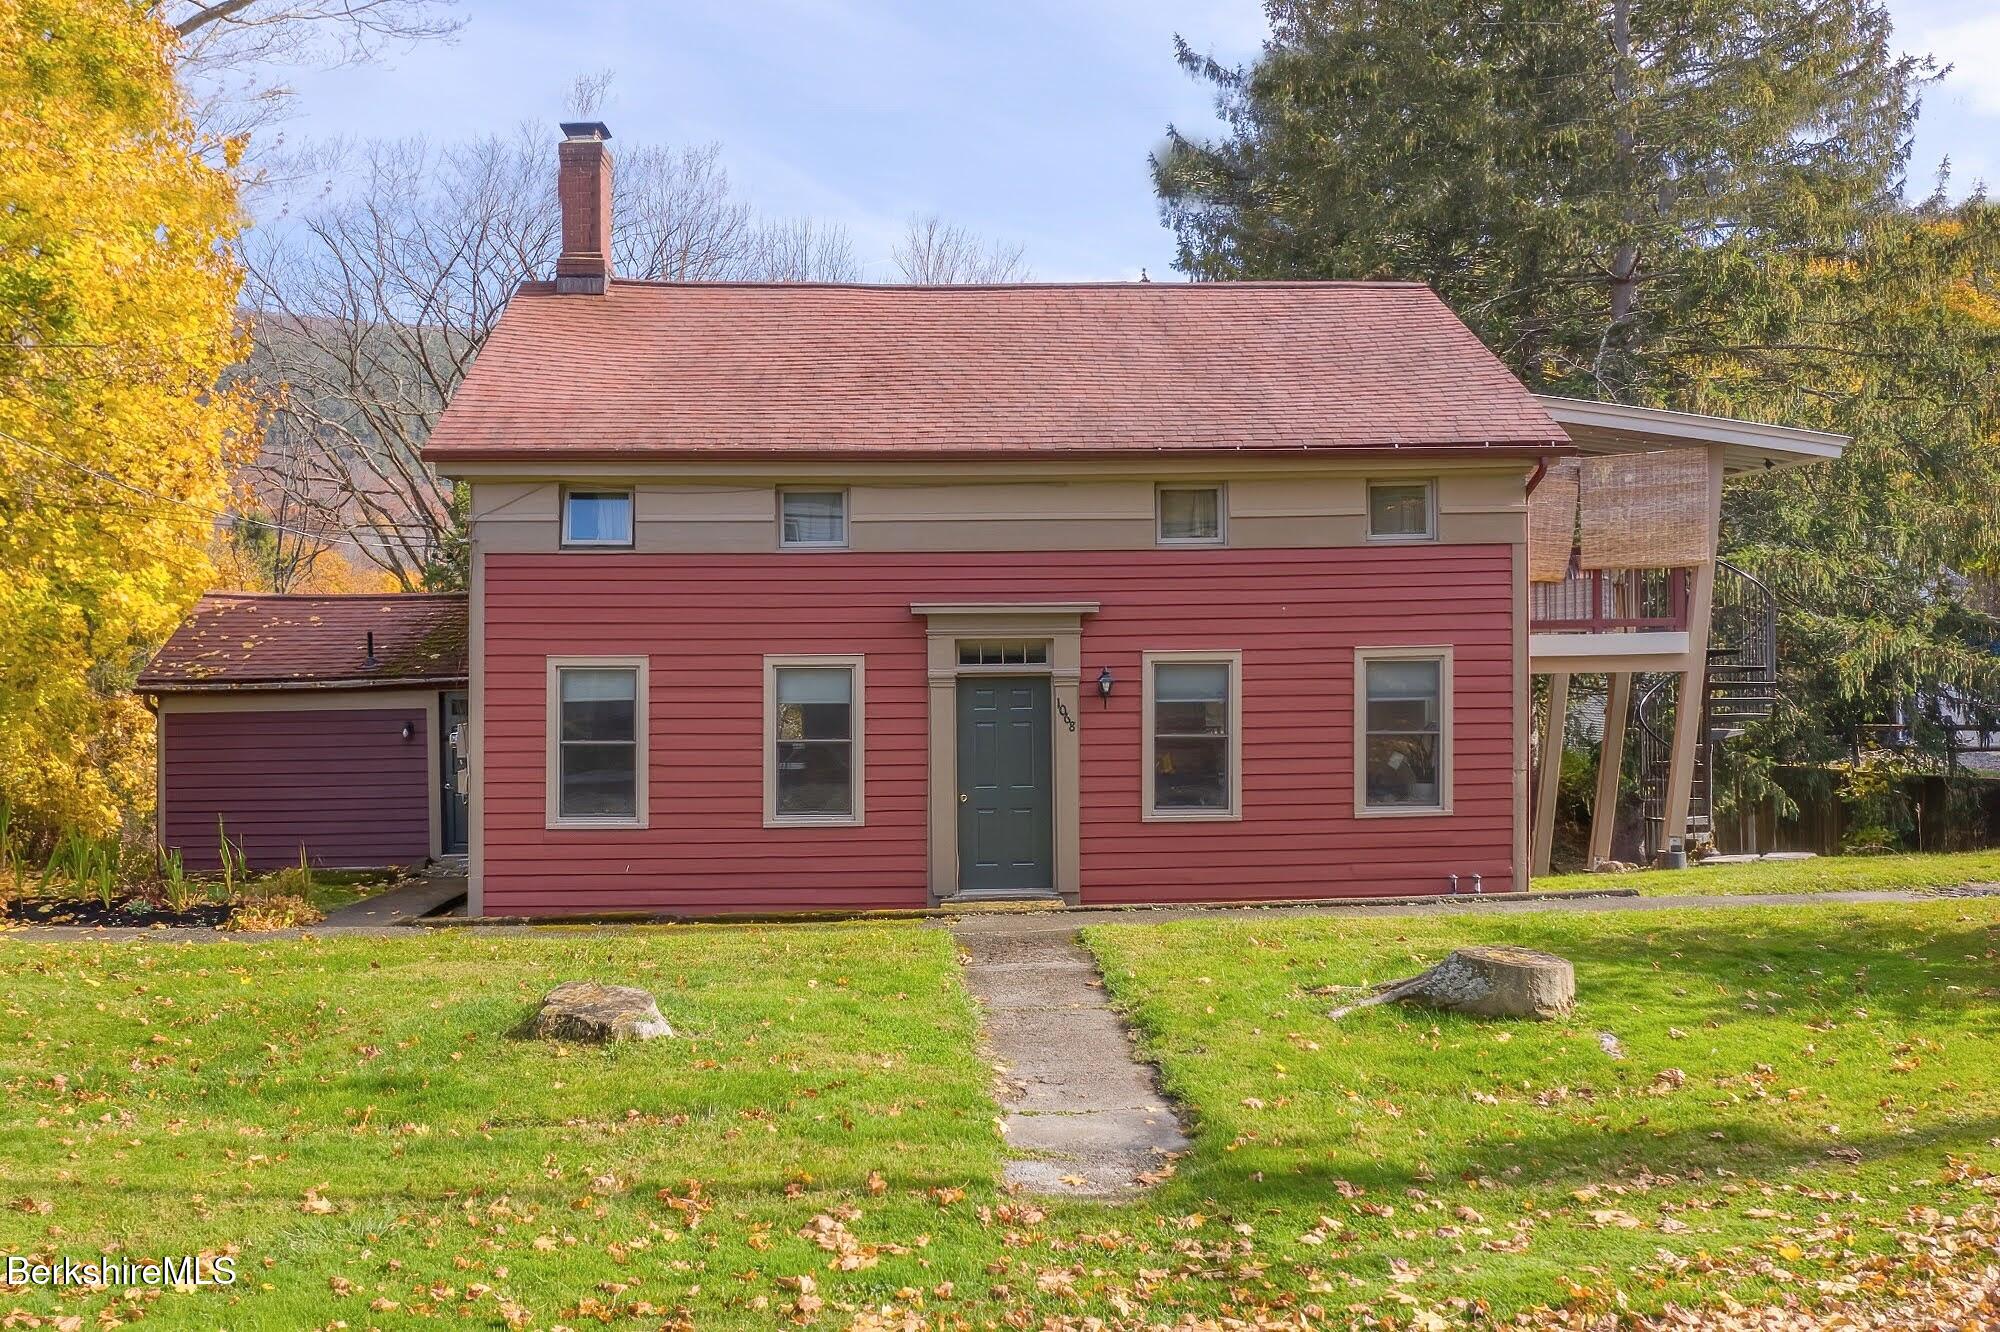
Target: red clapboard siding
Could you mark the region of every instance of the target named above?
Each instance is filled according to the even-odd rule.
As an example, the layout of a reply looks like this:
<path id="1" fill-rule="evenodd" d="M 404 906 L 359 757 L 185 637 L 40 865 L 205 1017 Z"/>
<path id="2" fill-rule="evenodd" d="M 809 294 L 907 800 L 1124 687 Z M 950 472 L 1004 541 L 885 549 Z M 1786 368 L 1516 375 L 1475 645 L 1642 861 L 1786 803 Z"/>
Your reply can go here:
<path id="1" fill-rule="evenodd" d="M 925 626 L 911 602 L 1087 600 L 1103 608 L 1083 621 L 1081 876 L 1084 903 L 1286 898 L 1445 891 L 1447 874 L 1482 874 L 1487 892 L 1512 889 L 1514 723 L 1511 552 L 1507 546 L 982 554 L 488 555 L 485 567 L 484 909 L 491 914 L 922 907 L 926 903 L 927 729 Z M 643 830 L 545 828 L 546 657 L 639 654 L 650 656 L 650 828 Z M 793 653 L 866 654 L 866 826 L 768 829 L 762 826 L 762 656 Z M 1141 823 L 1141 652 L 1207 648 L 1243 652 L 1244 816 L 1240 822 Z M 1355 819 L 1353 809 L 1353 653 L 1356 646 L 1451 645 L 1455 653 L 1454 814 L 1432 818 Z M 1119 683 L 1107 707 L 1095 697 L 1091 682 L 1108 665 Z"/>
<path id="2" fill-rule="evenodd" d="M 429 855 L 431 798 L 424 709 L 410 708 L 166 712 L 163 842 L 180 850 L 189 869 L 218 868 L 218 816 L 231 841 L 241 843 L 252 868 L 269 869 L 297 862 L 302 845 L 314 865 L 351 867 L 415 863 Z M 412 740 L 401 738 L 405 723 L 414 727 Z"/>

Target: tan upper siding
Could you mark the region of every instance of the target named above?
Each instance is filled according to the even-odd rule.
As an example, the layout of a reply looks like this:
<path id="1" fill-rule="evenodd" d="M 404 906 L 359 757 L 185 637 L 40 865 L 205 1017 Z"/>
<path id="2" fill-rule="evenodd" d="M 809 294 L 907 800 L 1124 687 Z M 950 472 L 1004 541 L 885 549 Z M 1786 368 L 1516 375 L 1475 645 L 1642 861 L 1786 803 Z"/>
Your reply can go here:
<path id="1" fill-rule="evenodd" d="M 1155 478 L 1144 474 L 1116 477 L 1081 475 L 1030 481 L 986 480 L 972 473 L 847 483 L 851 549 L 869 552 L 1083 550 L 1137 550 L 1155 547 Z M 1265 468 L 1201 475 L 1176 471 L 1173 484 L 1210 481 L 1225 485 L 1227 545 L 1245 548 L 1312 548 L 1367 545 L 1366 486 L 1370 480 L 1435 479 L 1440 542 L 1447 544 L 1511 544 L 1525 540 L 1524 466 L 1509 464 L 1497 467 L 1369 468 L 1346 466 L 1278 472 Z M 647 553 L 750 553 L 777 549 L 777 481 L 748 477 L 702 481 L 635 480 L 635 550 Z M 473 532 L 481 548 L 494 553 L 548 553 L 560 549 L 560 482 L 506 481 L 475 482 L 472 503 Z M 839 485 L 842 479 L 814 476 L 801 483 Z"/>

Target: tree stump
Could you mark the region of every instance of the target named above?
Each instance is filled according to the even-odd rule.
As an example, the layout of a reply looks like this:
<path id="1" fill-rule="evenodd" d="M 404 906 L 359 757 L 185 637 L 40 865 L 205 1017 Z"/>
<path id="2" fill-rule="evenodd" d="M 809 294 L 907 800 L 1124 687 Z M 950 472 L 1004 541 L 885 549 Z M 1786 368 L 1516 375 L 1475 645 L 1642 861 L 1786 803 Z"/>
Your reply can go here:
<path id="1" fill-rule="evenodd" d="M 1453 951 L 1442 963 L 1415 977 L 1378 986 L 1375 994 L 1355 1004 L 1334 1010 L 1328 1015 L 1335 1020 L 1359 1009 L 1401 1000 L 1481 1016 L 1551 1019 L 1566 1015 L 1573 1006 L 1575 992 L 1574 969 L 1569 962 L 1552 954 L 1510 946 L 1478 946 Z"/>

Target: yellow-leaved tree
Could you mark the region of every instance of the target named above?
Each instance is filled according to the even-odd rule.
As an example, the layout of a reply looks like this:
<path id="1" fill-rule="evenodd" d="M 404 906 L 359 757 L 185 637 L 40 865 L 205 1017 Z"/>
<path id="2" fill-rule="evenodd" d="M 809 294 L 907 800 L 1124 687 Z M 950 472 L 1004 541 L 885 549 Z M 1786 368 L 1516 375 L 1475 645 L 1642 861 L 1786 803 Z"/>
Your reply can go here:
<path id="1" fill-rule="evenodd" d="M 221 387 L 224 371 L 245 349 L 235 310 L 240 277 L 230 250 L 240 219 L 229 169 L 206 162 L 169 63 L 173 36 L 140 0 L 0 0 L 0 341 L 0 803 L 30 836 L 70 827 L 101 836 L 152 804 L 152 730 L 143 706 L 124 691 L 137 669 L 211 580 L 209 513 L 226 508 L 228 466 L 249 447 L 254 422 L 241 389 Z"/>

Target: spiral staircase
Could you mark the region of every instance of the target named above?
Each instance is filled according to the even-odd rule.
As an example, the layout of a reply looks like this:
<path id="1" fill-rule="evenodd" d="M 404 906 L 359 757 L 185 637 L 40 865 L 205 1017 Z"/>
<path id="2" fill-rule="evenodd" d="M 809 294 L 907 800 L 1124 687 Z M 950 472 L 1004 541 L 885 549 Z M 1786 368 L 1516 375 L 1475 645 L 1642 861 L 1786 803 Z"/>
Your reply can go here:
<path id="1" fill-rule="evenodd" d="M 1777 600 L 1761 581 L 1726 561 L 1718 561 L 1711 609 L 1711 621 L 1686 829 L 1686 847 L 1714 844 L 1714 762 L 1721 747 L 1744 732 L 1746 725 L 1770 717 L 1777 702 Z M 1637 750 L 1642 814 L 1643 858 L 1648 864 L 1666 850 L 1666 809 L 1680 679 L 1679 675 L 1652 675 L 1639 689 L 1635 707 L 1639 733 Z"/>

